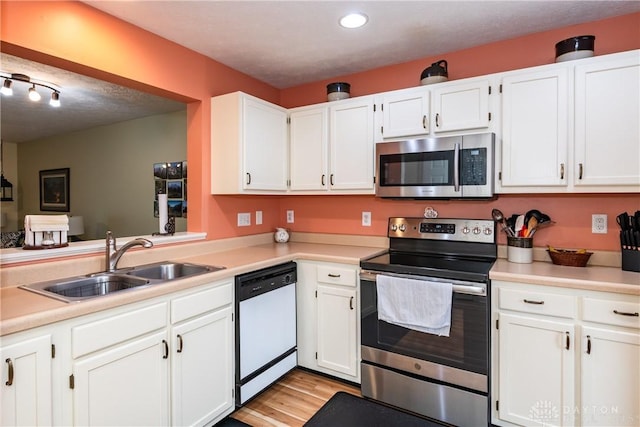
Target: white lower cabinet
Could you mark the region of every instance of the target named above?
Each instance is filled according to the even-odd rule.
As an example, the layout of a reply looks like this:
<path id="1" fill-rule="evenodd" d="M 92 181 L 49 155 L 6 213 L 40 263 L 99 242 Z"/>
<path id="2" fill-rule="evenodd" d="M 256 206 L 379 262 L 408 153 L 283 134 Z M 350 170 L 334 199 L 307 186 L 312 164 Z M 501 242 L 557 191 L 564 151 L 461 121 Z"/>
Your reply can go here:
<path id="1" fill-rule="evenodd" d="M 547 426 L 637 426 L 640 419 L 640 322 L 638 315 L 640 308 L 640 297 L 636 296 L 497 281 L 493 281 L 492 380 L 492 423 L 496 425 Z"/>
<path id="2" fill-rule="evenodd" d="M 168 371 L 169 363 L 166 353 L 166 332 L 162 331 L 148 335 L 84 358 L 74 364 L 73 385 L 74 393 L 74 425 L 104 425 L 115 426 L 168 425 L 169 417 Z"/>
<path id="3" fill-rule="evenodd" d="M 298 269 L 297 296 L 298 352 L 298 365 L 354 382 L 360 383 L 360 339 L 358 266 L 307 261 L 297 261 Z"/>
<path id="4" fill-rule="evenodd" d="M 52 339 L 50 333 L 34 334 L 27 332 L 3 337 L 0 349 L 0 355 L 2 363 L 1 387 L 1 401 L 0 426 L 47 426 L 53 424 L 52 407 Z"/>
<path id="5" fill-rule="evenodd" d="M 232 411 L 234 407 L 233 391 L 234 369 L 233 285 L 231 281 L 220 286 L 172 300 L 172 317 L 171 343 L 172 348 L 171 361 L 171 372 L 172 426 L 196 425 L 203 425 L 212 421 L 217 422 Z"/>

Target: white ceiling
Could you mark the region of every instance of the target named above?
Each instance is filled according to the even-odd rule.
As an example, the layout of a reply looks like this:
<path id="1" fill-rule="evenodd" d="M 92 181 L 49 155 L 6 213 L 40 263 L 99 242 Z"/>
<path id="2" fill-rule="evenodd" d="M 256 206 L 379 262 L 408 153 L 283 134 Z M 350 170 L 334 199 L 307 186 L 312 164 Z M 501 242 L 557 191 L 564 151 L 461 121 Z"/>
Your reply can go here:
<path id="1" fill-rule="evenodd" d="M 284 88 L 436 55 L 552 29 L 640 11 L 640 1 L 330 1 L 245 1 L 131 0 L 123 1 L 89 0 L 87 4 L 207 56 L 278 88 Z M 34 105 L 19 105 L 17 94 L 10 100 L 3 97 L 1 107 L 3 141 L 18 142 L 183 108 L 182 104 L 162 101 L 156 97 L 30 62 L 2 54 L 1 71 L 27 74 L 60 86 L 62 107 L 53 110 L 43 101 L 36 111 Z M 343 14 L 354 11 L 365 12 L 370 22 L 360 30 L 350 30 L 339 27 L 338 20 Z"/>

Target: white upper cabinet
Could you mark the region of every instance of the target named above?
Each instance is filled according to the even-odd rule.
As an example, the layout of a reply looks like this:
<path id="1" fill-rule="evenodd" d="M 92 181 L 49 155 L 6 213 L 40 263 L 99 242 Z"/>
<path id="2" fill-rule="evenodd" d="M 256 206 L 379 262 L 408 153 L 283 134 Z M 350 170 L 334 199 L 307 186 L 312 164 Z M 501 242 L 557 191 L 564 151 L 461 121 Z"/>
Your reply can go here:
<path id="1" fill-rule="evenodd" d="M 382 93 L 375 104 L 380 106 L 380 111 L 377 116 L 381 118 L 381 123 L 376 128 L 376 140 L 393 139 L 408 137 L 424 136 L 429 134 L 429 92 L 427 88 L 423 87 L 414 88 Z"/>
<path id="2" fill-rule="evenodd" d="M 531 193 L 586 192 L 603 193 L 640 191 L 640 50 L 626 52 L 552 64 L 503 74 L 502 83 L 502 132 L 498 135 L 502 144 L 501 159 L 497 164 L 498 178 L 497 193 Z"/>
<path id="3" fill-rule="evenodd" d="M 290 149 L 290 190 L 295 191 L 326 191 L 328 187 L 328 149 L 329 143 L 328 134 L 329 130 L 328 121 L 328 108 L 325 104 L 321 106 L 305 107 L 290 110 L 290 127 L 289 131 Z"/>
<path id="4" fill-rule="evenodd" d="M 567 186 L 568 150 L 568 69 L 555 67 L 546 70 L 517 72 L 506 76 L 502 79 L 502 175 L 501 183 L 503 187 L 518 186 Z"/>
<path id="5" fill-rule="evenodd" d="M 329 106 L 330 120 L 330 168 L 329 185 L 331 190 L 352 194 L 374 194 L 374 143 L 373 132 L 374 126 L 373 97 L 359 97 L 349 100 L 336 101 Z"/>
<path id="6" fill-rule="evenodd" d="M 225 194 L 277 192 L 283 192 L 287 190 L 288 166 L 287 110 L 278 106 L 240 92 L 236 92 L 211 98 L 211 194 Z"/>
<path id="7" fill-rule="evenodd" d="M 635 51 L 598 60 L 594 60 L 575 66 L 575 161 L 576 167 L 573 173 L 576 187 L 591 186 L 597 192 L 599 186 L 618 186 L 621 190 L 640 191 L 640 52 Z"/>
<path id="8" fill-rule="evenodd" d="M 490 122 L 489 97 L 491 90 L 490 81 L 486 79 L 478 80 L 474 79 L 460 82 L 450 82 L 439 84 L 433 88 L 433 107 L 431 113 L 431 125 L 434 133 L 470 130 L 475 129 L 481 130 L 489 127 Z"/>

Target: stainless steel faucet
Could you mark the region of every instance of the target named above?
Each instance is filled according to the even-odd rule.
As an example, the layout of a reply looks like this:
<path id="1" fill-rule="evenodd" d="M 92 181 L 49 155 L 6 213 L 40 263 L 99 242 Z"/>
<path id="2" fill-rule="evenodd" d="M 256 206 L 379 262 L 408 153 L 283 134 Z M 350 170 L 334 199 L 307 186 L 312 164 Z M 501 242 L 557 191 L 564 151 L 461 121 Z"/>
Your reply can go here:
<path id="1" fill-rule="evenodd" d="M 113 236 L 111 231 L 107 231 L 106 238 L 105 260 L 106 272 L 115 272 L 118 262 L 124 253 L 129 249 L 136 246 L 141 246 L 145 248 L 151 248 L 154 244 L 150 241 L 143 238 L 137 238 L 126 243 L 120 249 L 116 249 L 116 238 Z"/>

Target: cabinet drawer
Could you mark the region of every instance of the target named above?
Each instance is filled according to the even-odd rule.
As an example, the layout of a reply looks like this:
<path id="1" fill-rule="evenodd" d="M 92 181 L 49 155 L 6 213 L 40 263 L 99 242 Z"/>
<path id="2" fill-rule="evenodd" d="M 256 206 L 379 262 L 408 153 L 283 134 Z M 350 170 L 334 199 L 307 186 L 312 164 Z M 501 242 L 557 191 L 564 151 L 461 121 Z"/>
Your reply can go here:
<path id="1" fill-rule="evenodd" d="M 640 304 L 631 302 L 608 300 L 593 298 L 583 298 L 583 320 L 591 322 L 628 327 L 640 329 Z"/>
<path id="2" fill-rule="evenodd" d="M 167 321 L 167 302 L 158 304 L 111 316 L 72 328 L 72 353 L 74 359 L 90 353 L 166 327 Z"/>
<path id="3" fill-rule="evenodd" d="M 233 303 L 233 286 L 231 281 L 223 284 L 209 288 L 205 290 L 197 292 L 181 297 L 173 299 L 171 303 L 171 323 L 176 323 L 187 319 L 216 309 L 223 306 L 228 305 Z"/>
<path id="4" fill-rule="evenodd" d="M 567 318 L 573 318 L 576 314 L 576 298 L 570 296 L 531 291 L 499 288 L 499 308 L 508 310 Z"/>
<path id="5" fill-rule="evenodd" d="M 355 287 L 357 283 L 356 269 L 352 269 L 327 265 L 319 265 L 317 269 L 317 282 Z"/>

